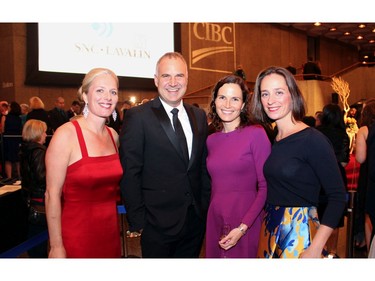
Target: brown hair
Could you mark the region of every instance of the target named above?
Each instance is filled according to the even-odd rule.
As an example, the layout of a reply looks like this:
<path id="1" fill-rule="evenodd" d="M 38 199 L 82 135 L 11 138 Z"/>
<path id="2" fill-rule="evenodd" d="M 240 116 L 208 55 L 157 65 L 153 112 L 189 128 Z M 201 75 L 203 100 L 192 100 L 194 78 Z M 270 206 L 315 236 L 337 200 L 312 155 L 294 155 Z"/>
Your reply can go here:
<path id="1" fill-rule="evenodd" d="M 267 76 L 272 74 L 276 74 L 285 78 L 286 84 L 291 95 L 292 103 L 292 115 L 295 121 L 301 121 L 306 113 L 305 105 L 305 101 L 301 92 L 295 80 L 293 75 L 286 69 L 282 67 L 275 66 L 271 66 L 261 71 L 257 76 L 254 91 L 253 97 L 251 105 L 251 111 L 256 119 L 263 123 L 272 123 L 273 121 L 268 117 L 263 108 L 261 100 L 261 90 L 260 88 L 262 80 Z"/>
<path id="2" fill-rule="evenodd" d="M 214 87 L 212 91 L 212 96 L 208 116 L 212 121 L 213 126 L 215 127 L 217 131 L 221 131 L 223 129 L 223 125 L 221 120 L 216 111 L 215 101 L 218 95 L 220 88 L 224 85 L 229 83 L 238 85 L 240 87 L 242 94 L 242 98 L 244 105 L 241 111 L 240 116 L 240 122 L 239 127 L 241 128 L 253 123 L 250 117 L 248 106 L 248 103 L 250 99 L 248 87 L 242 78 L 236 75 L 227 75 L 219 80 Z"/>

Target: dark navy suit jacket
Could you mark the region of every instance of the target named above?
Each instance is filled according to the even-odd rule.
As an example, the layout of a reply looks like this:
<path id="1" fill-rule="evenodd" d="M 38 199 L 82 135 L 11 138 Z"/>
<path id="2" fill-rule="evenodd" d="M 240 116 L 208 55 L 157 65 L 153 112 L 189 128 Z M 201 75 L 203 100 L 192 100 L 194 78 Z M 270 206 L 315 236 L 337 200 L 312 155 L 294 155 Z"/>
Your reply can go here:
<path id="1" fill-rule="evenodd" d="M 124 171 L 124 175 L 121 181 L 121 190 L 127 213 L 130 231 L 138 231 L 144 227 L 146 221 L 165 234 L 175 235 L 183 228 L 188 207 L 193 204 L 197 214 L 205 221 L 210 197 L 210 182 L 206 167 L 206 158 L 207 154 L 206 141 L 208 130 L 206 115 L 203 110 L 188 104 L 183 104 L 188 114 L 193 135 L 192 150 L 190 159 L 188 163 L 184 158 L 179 147 L 171 122 L 159 98 L 155 99 L 142 105 L 127 110 L 120 136 L 120 155 Z"/>

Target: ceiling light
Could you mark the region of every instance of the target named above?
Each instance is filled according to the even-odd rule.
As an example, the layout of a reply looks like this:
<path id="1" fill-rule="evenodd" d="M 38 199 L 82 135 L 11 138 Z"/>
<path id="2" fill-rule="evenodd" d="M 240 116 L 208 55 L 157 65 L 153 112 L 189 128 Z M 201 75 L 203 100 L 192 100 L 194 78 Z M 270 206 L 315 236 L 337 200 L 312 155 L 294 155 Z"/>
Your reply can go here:
<path id="1" fill-rule="evenodd" d="M 361 28 L 365 28 L 367 26 L 364 24 L 359 24 L 358 27 Z"/>
<path id="2" fill-rule="evenodd" d="M 370 42 L 368 43 L 375 43 L 375 40 L 373 39 L 368 41 Z"/>
<path id="3" fill-rule="evenodd" d="M 344 35 L 348 36 L 349 34 L 350 36 L 350 32 L 345 32 Z"/>
<path id="4" fill-rule="evenodd" d="M 321 26 L 321 23 L 320 22 L 316 22 L 315 21 L 314 26 Z"/>
<path id="5" fill-rule="evenodd" d="M 358 36 L 357 37 L 358 40 L 362 40 L 363 38 L 364 37 L 360 35 Z"/>
<path id="6" fill-rule="evenodd" d="M 336 31 L 336 29 L 337 28 L 333 27 L 328 30 L 332 31 Z"/>
<path id="7" fill-rule="evenodd" d="M 364 58 L 367 59 L 368 57 L 368 55 L 365 55 Z"/>

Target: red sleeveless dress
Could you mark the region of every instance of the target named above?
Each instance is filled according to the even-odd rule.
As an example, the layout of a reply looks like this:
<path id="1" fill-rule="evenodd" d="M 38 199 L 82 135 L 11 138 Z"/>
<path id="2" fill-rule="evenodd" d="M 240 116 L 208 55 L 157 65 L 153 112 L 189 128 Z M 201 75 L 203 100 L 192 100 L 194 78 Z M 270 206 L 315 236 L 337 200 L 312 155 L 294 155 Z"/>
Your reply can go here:
<path id="1" fill-rule="evenodd" d="M 77 121 L 73 121 L 77 134 L 82 154 L 82 159 L 68 166 L 66 177 L 62 192 L 62 237 L 67 256 L 69 258 L 117 258 L 121 257 L 121 246 L 119 220 L 117 212 L 117 203 L 120 199 L 119 183 L 123 172 L 118 153 L 109 156 L 89 157 L 81 128 Z M 117 148 L 109 128 L 107 128 L 114 146 Z"/>

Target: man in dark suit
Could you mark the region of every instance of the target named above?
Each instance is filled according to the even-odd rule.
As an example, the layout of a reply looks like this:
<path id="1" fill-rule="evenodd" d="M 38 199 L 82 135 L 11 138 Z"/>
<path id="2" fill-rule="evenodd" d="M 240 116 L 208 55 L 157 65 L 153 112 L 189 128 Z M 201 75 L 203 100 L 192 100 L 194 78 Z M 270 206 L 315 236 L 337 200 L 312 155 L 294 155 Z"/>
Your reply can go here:
<path id="1" fill-rule="evenodd" d="M 64 108 L 65 106 L 65 102 L 64 98 L 60 97 L 58 97 L 55 102 L 55 107 L 51 110 L 48 112 L 49 119 L 53 132 L 57 130 L 57 128 L 61 126 L 63 124 L 69 121 L 69 119 L 66 113 Z"/>
<path id="2" fill-rule="evenodd" d="M 159 257 L 172 258 L 180 257 L 185 258 L 199 257 L 204 237 L 206 217 L 210 195 L 210 182 L 206 167 L 206 158 L 207 154 L 206 143 L 208 128 L 205 111 L 201 109 L 183 102 L 182 99 L 187 89 L 188 73 L 186 61 L 181 54 L 174 52 L 163 55 L 157 63 L 154 81 L 159 93 L 159 97 L 139 106 L 133 107 L 126 112 L 120 138 L 120 152 L 124 175 L 121 181 L 121 189 L 126 209 L 130 232 L 141 232 L 141 238 L 142 258 L 155 258 Z M 187 143 L 188 155 L 184 155 L 183 150 L 173 126 L 171 111 L 174 107 L 179 109 L 178 116 L 181 123 Z"/>
<path id="3" fill-rule="evenodd" d="M 66 114 L 69 120 L 73 117 L 81 114 L 82 108 L 81 104 L 78 100 L 74 100 L 71 105 L 70 109 L 66 111 Z"/>

